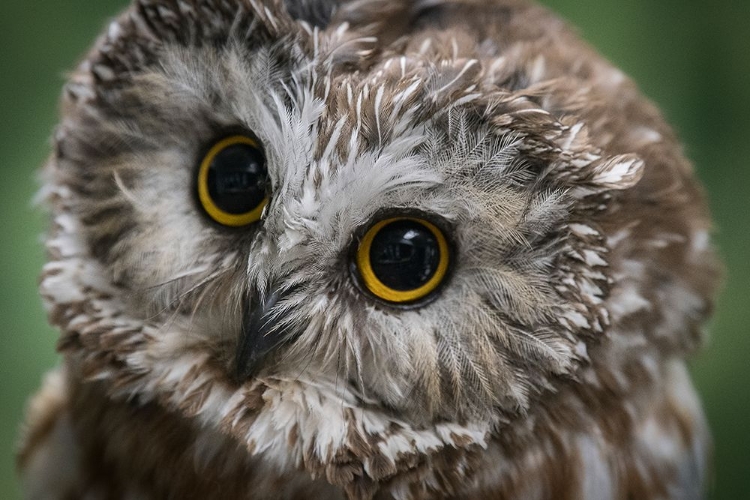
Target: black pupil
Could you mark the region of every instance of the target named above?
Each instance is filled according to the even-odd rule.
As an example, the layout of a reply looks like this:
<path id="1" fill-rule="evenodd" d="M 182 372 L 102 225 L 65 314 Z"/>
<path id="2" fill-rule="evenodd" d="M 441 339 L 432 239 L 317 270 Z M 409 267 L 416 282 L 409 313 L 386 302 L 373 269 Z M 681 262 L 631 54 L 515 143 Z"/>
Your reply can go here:
<path id="1" fill-rule="evenodd" d="M 259 149 L 247 144 L 235 144 L 222 149 L 213 159 L 208 170 L 207 186 L 209 194 L 215 205 L 224 212 L 237 215 L 250 212 L 259 206 L 266 197 L 267 173 L 264 156 Z"/>
<path id="2" fill-rule="evenodd" d="M 412 291 L 426 284 L 434 276 L 440 262 L 440 248 L 436 237 L 427 227 L 415 221 L 407 220 L 399 220 L 388 224 L 375 235 L 370 250 L 370 264 L 375 275 L 385 286 L 398 291 Z"/>

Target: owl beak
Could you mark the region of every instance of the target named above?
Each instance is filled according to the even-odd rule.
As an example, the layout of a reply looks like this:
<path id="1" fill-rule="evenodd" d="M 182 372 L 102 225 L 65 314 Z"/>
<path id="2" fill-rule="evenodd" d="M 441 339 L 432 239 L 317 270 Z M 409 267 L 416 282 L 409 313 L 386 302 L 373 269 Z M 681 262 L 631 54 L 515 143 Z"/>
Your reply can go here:
<path id="1" fill-rule="evenodd" d="M 263 302 L 253 309 L 251 314 L 245 314 L 238 346 L 235 363 L 235 373 L 238 381 L 244 381 L 256 374 L 265 358 L 270 352 L 284 344 L 292 340 L 283 330 L 278 328 L 277 313 L 274 309 L 280 298 L 282 292 L 275 290 L 268 294 Z"/>

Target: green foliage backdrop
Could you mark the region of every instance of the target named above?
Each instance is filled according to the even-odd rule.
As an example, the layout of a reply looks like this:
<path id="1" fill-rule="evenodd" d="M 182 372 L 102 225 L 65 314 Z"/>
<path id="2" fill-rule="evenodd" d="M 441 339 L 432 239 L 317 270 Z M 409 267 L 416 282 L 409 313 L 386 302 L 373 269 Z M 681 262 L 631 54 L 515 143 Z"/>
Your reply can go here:
<path id="1" fill-rule="evenodd" d="M 646 94 L 658 103 L 679 132 L 707 188 L 716 220 L 716 240 L 727 265 L 727 279 L 712 327 L 709 347 L 691 366 L 717 441 L 714 498 L 729 500 L 750 498 L 750 434 L 745 426 L 750 419 L 750 399 L 748 395 L 750 339 L 746 329 L 750 323 L 750 259 L 746 258 L 750 244 L 750 167 L 750 28 L 750 3 L 746 0 L 722 0 L 711 2 L 692 0 L 546 0 L 546 4 L 567 17 L 586 39 L 636 80 Z M 125 6 L 128 0 L 1 0 L 0 5 L 0 163 L 3 168 L 0 195 L 0 445 L 0 499 L 21 498 L 13 463 L 13 450 L 26 398 L 37 388 L 44 372 L 59 361 L 53 350 L 56 334 L 46 323 L 44 312 L 36 291 L 37 275 L 44 259 L 40 240 L 46 217 L 30 204 L 36 190 L 35 174 L 49 152 L 49 136 L 56 119 L 56 103 L 65 73 L 81 56 L 109 17 Z"/>

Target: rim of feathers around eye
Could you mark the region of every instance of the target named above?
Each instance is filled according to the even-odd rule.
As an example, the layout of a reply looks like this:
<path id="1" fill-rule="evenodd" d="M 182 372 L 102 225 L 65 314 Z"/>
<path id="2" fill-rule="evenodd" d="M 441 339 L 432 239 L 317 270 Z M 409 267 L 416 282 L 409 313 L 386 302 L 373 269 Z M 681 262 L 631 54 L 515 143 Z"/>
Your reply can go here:
<path id="1" fill-rule="evenodd" d="M 194 176 L 194 191 L 198 206 L 206 217 L 214 223 L 226 228 L 240 228 L 248 226 L 260 220 L 263 212 L 270 199 L 268 183 L 267 159 L 260 140 L 253 134 L 245 130 L 234 130 L 219 136 L 208 144 L 201 152 Z M 234 178 L 229 177 L 225 182 L 246 183 L 239 186 L 230 186 L 228 191 L 244 188 L 248 197 L 260 198 L 245 209 L 228 210 L 221 207 L 222 203 L 211 195 L 211 187 L 216 191 L 217 187 L 209 185 L 210 171 L 214 162 L 221 153 L 225 152 L 235 146 L 249 146 L 247 153 L 255 157 L 255 168 L 252 172 L 241 172 L 237 169 L 237 165 L 230 165 L 230 174 L 234 174 Z M 246 185 L 249 179 L 262 184 L 262 188 L 253 193 L 247 190 L 253 186 Z M 244 173 L 246 176 L 237 176 L 238 173 Z"/>
<path id="2" fill-rule="evenodd" d="M 371 300 L 388 307 L 403 310 L 411 310 L 421 308 L 437 300 L 445 286 L 451 279 L 456 260 L 456 253 L 451 224 L 438 215 L 412 209 L 388 209 L 380 211 L 358 230 L 355 236 L 348 255 L 350 275 L 357 289 Z M 375 285 L 373 288 L 373 268 L 362 270 L 362 259 L 369 253 L 374 239 L 382 229 L 396 222 L 413 222 L 425 228 L 434 239 L 439 250 L 439 260 L 434 272 L 424 284 L 411 290 L 393 290 L 375 276 Z M 382 294 L 384 286 L 387 294 Z"/>

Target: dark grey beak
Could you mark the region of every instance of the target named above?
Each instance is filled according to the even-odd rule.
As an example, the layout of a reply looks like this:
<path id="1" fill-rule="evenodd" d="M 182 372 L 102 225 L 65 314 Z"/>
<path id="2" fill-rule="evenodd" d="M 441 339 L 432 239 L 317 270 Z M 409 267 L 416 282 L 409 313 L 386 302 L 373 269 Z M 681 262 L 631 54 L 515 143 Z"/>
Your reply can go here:
<path id="1" fill-rule="evenodd" d="M 272 290 L 268 295 L 263 303 L 259 304 L 253 309 L 251 314 L 245 314 L 237 350 L 235 364 L 235 373 L 238 381 L 246 380 L 257 373 L 263 361 L 270 352 L 282 345 L 293 340 L 283 328 L 279 328 L 277 312 L 273 309 L 280 299 L 281 293 L 277 290 Z"/>

